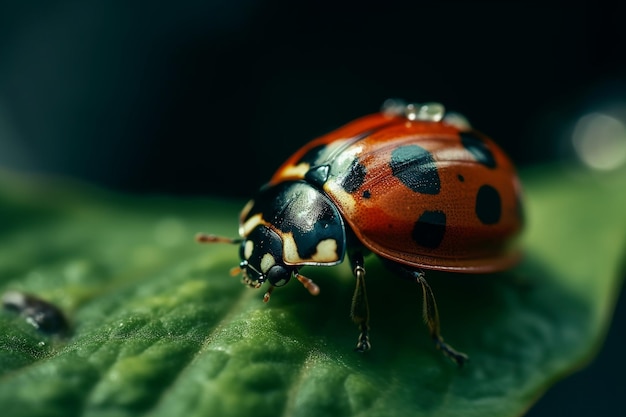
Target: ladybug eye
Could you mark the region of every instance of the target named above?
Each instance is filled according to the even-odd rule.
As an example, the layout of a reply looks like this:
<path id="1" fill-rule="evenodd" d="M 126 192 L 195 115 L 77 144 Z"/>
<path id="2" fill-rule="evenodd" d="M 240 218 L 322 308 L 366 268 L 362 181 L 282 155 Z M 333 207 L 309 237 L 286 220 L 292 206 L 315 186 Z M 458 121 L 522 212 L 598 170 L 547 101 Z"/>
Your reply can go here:
<path id="1" fill-rule="evenodd" d="M 291 271 L 283 266 L 279 265 L 273 265 L 269 270 L 266 276 L 271 285 L 276 286 L 283 286 L 288 283 L 291 277 Z"/>

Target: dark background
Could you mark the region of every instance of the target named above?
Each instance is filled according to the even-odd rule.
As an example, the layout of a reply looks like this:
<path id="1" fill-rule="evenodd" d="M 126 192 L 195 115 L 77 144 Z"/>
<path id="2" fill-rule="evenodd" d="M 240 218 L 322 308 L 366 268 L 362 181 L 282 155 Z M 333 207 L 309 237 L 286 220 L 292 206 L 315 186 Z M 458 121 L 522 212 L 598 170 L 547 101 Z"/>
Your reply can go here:
<path id="1" fill-rule="evenodd" d="M 495 138 L 520 167 L 573 157 L 568 140 L 577 119 L 590 112 L 626 108 L 625 6 L 594 1 L 562 2 L 503 1 L 375 2 L 244 0 L 135 2 L 97 0 L 53 1 L 17 1 L 0 3 L 0 167 L 67 176 L 124 192 L 249 197 L 286 157 L 306 141 L 363 114 L 377 111 L 384 99 L 392 96 L 420 102 L 437 101 L 466 115 L 474 126 Z M 622 297 L 614 325 L 600 356 L 591 367 L 556 385 L 528 415 L 608 415 L 623 409 L 622 398 L 626 390 L 622 350 L 626 313 Z"/>

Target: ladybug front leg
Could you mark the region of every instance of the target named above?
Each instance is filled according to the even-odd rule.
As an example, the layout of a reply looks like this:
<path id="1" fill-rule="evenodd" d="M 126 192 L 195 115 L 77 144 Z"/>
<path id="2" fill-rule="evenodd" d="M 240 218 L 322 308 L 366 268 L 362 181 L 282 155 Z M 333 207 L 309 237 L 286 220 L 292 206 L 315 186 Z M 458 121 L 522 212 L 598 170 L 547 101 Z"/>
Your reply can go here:
<path id="1" fill-rule="evenodd" d="M 351 264 L 356 281 L 355 289 L 352 300 L 351 309 L 351 317 L 354 323 L 358 325 L 360 330 L 360 334 L 358 340 L 355 350 L 361 352 L 368 351 L 371 347 L 369 340 L 369 307 L 367 297 L 365 282 L 365 273 L 363 255 L 359 252 L 351 254 L 350 259 Z"/>

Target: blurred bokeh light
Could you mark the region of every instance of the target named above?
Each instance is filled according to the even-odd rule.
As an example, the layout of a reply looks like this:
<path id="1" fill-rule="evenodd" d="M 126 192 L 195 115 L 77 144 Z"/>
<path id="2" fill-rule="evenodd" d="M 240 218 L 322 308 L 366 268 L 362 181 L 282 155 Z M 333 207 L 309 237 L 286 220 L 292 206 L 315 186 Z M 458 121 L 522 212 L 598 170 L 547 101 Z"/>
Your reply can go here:
<path id="1" fill-rule="evenodd" d="M 624 165 L 626 161 L 626 126 L 622 120 L 618 118 L 607 114 L 594 112 L 583 116 L 578 121 L 575 126 L 572 138 L 572 143 L 577 155 L 584 164 L 592 169 L 604 171 L 617 169 Z"/>

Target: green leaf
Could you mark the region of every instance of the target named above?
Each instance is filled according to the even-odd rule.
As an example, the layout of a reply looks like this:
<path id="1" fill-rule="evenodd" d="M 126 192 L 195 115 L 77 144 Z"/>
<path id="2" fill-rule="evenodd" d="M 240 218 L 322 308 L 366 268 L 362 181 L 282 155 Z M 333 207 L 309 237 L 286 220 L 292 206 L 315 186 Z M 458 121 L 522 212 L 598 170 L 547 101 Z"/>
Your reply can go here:
<path id="1" fill-rule="evenodd" d="M 551 167 L 524 171 L 528 226 L 522 242 L 527 256 L 521 265 L 506 273 L 476 276 L 428 272 L 427 277 L 437 297 L 444 336 L 455 347 L 469 354 L 471 361 L 461 370 L 434 349 L 421 318 L 421 293 L 416 284 L 389 275 L 374 257 L 366 258 L 368 292 L 370 301 L 372 350 L 365 355 L 352 352 L 358 332 L 348 316 L 354 281 L 347 265 L 330 268 L 307 268 L 304 273 L 319 285 L 322 293 L 313 298 L 297 283 L 275 290 L 270 303 L 262 303 L 263 291 L 247 289 L 228 273 L 238 262 L 238 249 L 230 245 L 196 245 L 192 238 L 198 230 L 234 237 L 241 203 L 212 199 L 182 199 L 117 195 L 74 184 L 21 177 L 6 173 L 0 174 L 0 291 L 18 290 L 34 294 L 62 308 L 72 325 L 68 336 L 42 334 L 14 312 L 0 312 L 0 405 L 3 416 L 317 416 L 513 416 L 523 414 L 551 384 L 587 363 L 602 343 L 618 292 L 626 239 L 626 175 L 599 176 Z"/>

